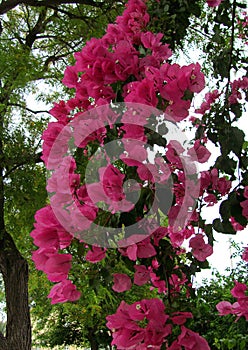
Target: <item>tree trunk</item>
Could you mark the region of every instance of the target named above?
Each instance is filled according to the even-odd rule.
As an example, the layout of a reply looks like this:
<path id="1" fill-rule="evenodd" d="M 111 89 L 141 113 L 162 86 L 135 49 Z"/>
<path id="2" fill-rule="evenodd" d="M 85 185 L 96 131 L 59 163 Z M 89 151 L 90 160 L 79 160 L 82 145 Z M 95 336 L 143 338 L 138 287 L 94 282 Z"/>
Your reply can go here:
<path id="1" fill-rule="evenodd" d="M 7 311 L 7 319 L 6 334 L 5 338 L 0 332 L 0 350 L 31 350 L 31 327 L 28 300 L 28 265 L 26 260 L 21 255 L 16 247 L 12 237 L 6 232 L 4 232 L 2 240 L 0 242 L 0 270 L 3 276 L 5 287 L 5 291 Z"/>
<path id="2" fill-rule="evenodd" d="M 95 336 L 95 329 L 93 328 L 88 328 L 88 333 L 87 337 L 90 343 L 91 350 L 99 350 L 99 345 Z"/>

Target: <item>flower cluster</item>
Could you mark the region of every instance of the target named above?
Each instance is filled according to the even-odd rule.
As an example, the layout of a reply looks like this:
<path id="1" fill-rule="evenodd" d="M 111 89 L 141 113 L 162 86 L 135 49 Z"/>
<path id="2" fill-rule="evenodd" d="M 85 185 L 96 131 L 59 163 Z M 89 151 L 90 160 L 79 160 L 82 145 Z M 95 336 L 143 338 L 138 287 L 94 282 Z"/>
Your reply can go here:
<path id="1" fill-rule="evenodd" d="M 69 272 L 73 264 L 72 256 L 66 249 L 76 241 L 84 247 L 81 258 L 94 264 L 108 258 L 108 247 L 117 247 L 116 253 L 122 261 L 130 260 L 134 285 L 139 286 L 147 284 L 160 295 L 177 296 L 183 289 L 191 286 L 190 279 L 183 269 L 180 257 L 186 251 L 180 247 L 188 239 L 191 250 L 186 256 L 196 263 L 202 262 L 214 252 L 202 227 L 195 233 L 195 227 L 199 217 L 196 207 L 197 199 L 202 197 L 206 205 L 213 205 L 230 191 L 231 182 L 224 177 L 219 177 L 218 170 L 203 171 L 198 179 L 195 164 L 207 162 L 211 154 L 206 146 L 207 138 L 198 139 L 188 147 L 173 138 L 167 132 L 168 140 L 157 134 L 157 130 L 168 122 L 174 125 L 188 117 L 193 96 L 203 90 L 205 84 L 199 63 L 183 66 L 167 61 L 172 53 L 168 45 L 162 42 L 163 34 L 154 34 L 146 29 L 149 19 L 145 3 L 140 0 L 129 0 L 122 16 L 118 17 L 115 23 L 108 25 L 105 35 L 99 39 L 94 38 L 87 42 L 80 52 L 75 53 L 75 64 L 66 68 L 63 80 L 64 85 L 75 90 L 75 96 L 66 102 L 55 103 L 50 113 L 58 121 L 49 123 L 47 130 L 43 134 L 43 159 L 51 175 L 47 183 L 47 190 L 50 195 L 50 204 L 36 213 L 35 229 L 30 233 L 39 249 L 32 253 L 36 268 L 45 272 L 49 280 L 56 283 L 49 294 L 52 304 L 80 299 L 80 293 L 69 278 Z M 107 317 L 107 326 L 113 333 L 113 344 L 119 349 L 160 349 L 164 342 L 168 349 L 209 349 L 206 341 L 183 325 L 193 316 L 187 312 L 166 310 L 163 301 L 155 298 L 148 300 L 142 300 L 128 306 L 123 300 L 115 314 Z M 132 288 L 132 281 L 128 274 L 117 271 L 113 275 L 113 290 L 122 293 Z M 205 100 L 198 112 L 204 114 L 219 95 L 218 90 L 206 95 Z M 151 148 L 154 144 L 162 147 L 162 153 L 157 153 L 150 162 Z M 239 99 L 238 90 L 246 84 L 245 79 L 233 85 L 233 90 Z M 97 150 L 118 139 L 110 151 L 102 150 L 102 157 Z M 218 6 L 221 1 L 208 1 L 209 6 Z M 118 240 L 110 234 L 112 226 L 117 232 Z M 246 218 L 246 200 L 241 203 Z M 140 199 L 136 202 L 131 197 L 139 193 Z M 122 110 L 116 108 L 119 102 L 124 103 Z M 166 340 L 169 334 L 172 340 L 171 344 Z M 134 186 L 129 181 L 133 179 L 137 182 Z M 89 163 L 94 169 L 88 169 Z"/>
<path id="2" fill-rule="evenodd" d="M 220 5 L 222 1 L 223 0 L 207 0 L 207 2 L 208 6 L 212 7 L 216 7 Z"/>
<path id="3" fill-rule="evenodd" d="M 187 319 L 192 317 L 192 314 L 188 312 L 182 312 L 174 313 L 171 317 L 165 313 L 165 308 L 163 302 L 159 299 L 145 299 L 128 306 L 123 300 L 116 312 L 116 313 L 107 317 L 107 327 L 113 331 L 113 338 L 112 345 L 117 345 L 119 349 L 132 350 L 136 349 L 143 350 L 151 348 L 159 350 L 164 342 L 166 337 L 172 333 L 172 325 L 177 326 L 181 332 L 177 339 L 168 349 L 172 350 L 178 349 L 182 349 L 182 345 L 186 349 L 197 349 L 206 350 L 210 349 L 205 339 L 199 336 L 199 334 L 187 329 L 184 325 Z"/>
<path id="4" fill-rule="evenodd" d="M 80 292 L 76 290 L 76 288 L 71 281 L 67 279 L 71 266 L 72 254 L 60 254 L 59 250 L 66 248 L 71 244 L 72 237 L 60 224 L 54 214 L 50 205 L 37 211 L 35 218 L 37 222 L 34 230 L 30 233 L 34 240 L 34 244 L 40 248 L 33 252 L 32 258 L 35 263 L 36 268 L 45 272 L 49 280 L 53 282 L 60 282 L 54 286 L 49 295 L 49 298 L 52 298 L 52 303 L 54 303 L 78 300 L 80 296 Z"/>
<path id="5" fill-rule="evenodd" d="M 245 200 L 240 203 L 240 204 L 242 208 L 242 215 L 246 218 L 248 219 L 248 186 L 245 186 L 244 190 L 243 195 L 245 199 Z"/>
<path id="6" fill-rule="evenodd" d="M 218 200 L 218 195 L 224 196 L 229 193 L 229 192 L 231 188 L 231 181 L 226 179 L 225 177 L 219 177 L 218 171 L 215 167 L 213 169 L 209 171 L 205 171 L 201 172 L 201 188 L 200 193 L 202 196 L 206 193 L 207 195 L 203 197 L 204 201 L 209 204 L 207 205 L 209 206 L 214 205 Z"/>
<path id="7" fill-rule="evenodd" d="M 241 94 L 240 90 L 246 91 L 248 88 L 248 79 L 245 75 L 244 77 L 237 79 L 230 83 L 231 85 L 231 90 L 232 90 L 231 94 L 228 99 L 230 104 L 235 104 L 239 102 L 242 98 L 242 94 Z"/>
<path id="8" fill-rule="evenodd" d="M 226 301 L 222 301 L 217 304 L 216 307 L 219 312 L 219 314 L 223 316 L 223 315 L 232 314 L 236 315 L 238 319 L 243 316 L 248 322 L 248 296 L 245 294 L 248 288 L 247 287 L 244 283 L 240 283 L 236 281 L 235 282 L 235 286 L 231 291 L 232 296 L 236 298 L 237 298 L 237 302 L 236 302 L 232 304 L 230 302 Z"/>

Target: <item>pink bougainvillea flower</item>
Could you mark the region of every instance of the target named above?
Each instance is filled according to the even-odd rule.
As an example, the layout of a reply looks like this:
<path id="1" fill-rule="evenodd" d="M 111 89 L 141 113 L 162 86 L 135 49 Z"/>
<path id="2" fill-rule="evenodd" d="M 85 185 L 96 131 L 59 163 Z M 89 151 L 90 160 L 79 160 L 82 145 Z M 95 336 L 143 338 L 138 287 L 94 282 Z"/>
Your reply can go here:
<path id="1" fill-rule="evenodd" d="M 166 156 L 170 163 L 175 167 L 179 169 L 182 169 L 183 167 L 181 157 L 182 153 L 185 151 L 181 144 L 178 141 L 174 140 L 172 141 L 170 141 L 167 146 Z"/>
<path id="2" fill-rule="evenodd" d="M 132 288 L 132 283 L 130 278 L 128 275 L 120 273 L 115 273 L 114 275 L 113 273 L 114 280 L 114 284 L 112 287 L 113 290 L 119 293 L 122 292 L 126 291 Z"/>
<path id="3" fill-rule="evenodd" d="M 188 154 L 191 156 L 192 160 L 198 161 L 200 163 L 204 163 L 208 160 L 211 155 L 211 153 L 206 147 L 201 144 L 200 140 L 196 140 L 193 147 L 188 150 Z"/>
<path id="4" fill-rule="evenodd" d="M 214 190 L 216 186 L 216 188 L 218 191 L 222 196 L 226 195 L 230 191 L 231 187 L 231 181 L 227 180 L 226 178 L 222 177 L 223 178 L 218 178 L 217 183 L 215 187 L 213 186 Z"/>
<path id="5" fill-rule="evenodd" d="M 167 289 L 165 281 L 160 279 L 160 277 L 156 275 L 156 273 L 151 270 L 150 271 L 150 278 L 153 286 L 156 288 L 157 288 L 158 293 L 163 293 L 165 294 L 168 289 Z M 152 291 L 154 288 L 151 288 Z"/>
<path id="6" fill-rule="evenodd" d="M 122 30 L 134 44 L 140 44 L 140 39 L 142 31 L 146 28 L 147 23 L 148 23 L 150 18 L 148 13 L 146 7 L 145 3 L 141 0 L 131 0 L 126 4 L 126 8 L 122 15 L 117 17 L 116 22 L 120 30 Z"/>
<path id="7" fill-rule="evenodd" d="M 156 96 L 155 89 L 153 81 L 150 80 L 146 78 L 141 81 L 132 82 L 127 85 L 125 89 L 126 93 L 124 99 L 125 102 L 129 102 L 142 103 L 146 105 L 148 105 L 156 107 L 158 103 L 158 100 Z"/>
<path id="8" fill-rule="evenodd" d="M 195 258 L 200 261 L 205 261 L 208 256 L 212 255 L 213 251 L 213 247 L 209 244 L 206 244 L 205 242 L 202 234 L 197 234 L 196 236 L 190 239 L 189 245 L 192 249 L 192 253 Z"/>
<path id="9" fill-rule="evenodd" d="M 161 44 L 161 40 L 163 36 L 163 34 L 161 33 L 155 34 L 151 32 L 148 31 L 146 32 L 141 33 L 141 41 L 144 47 L 149 49 L 153 49 L 158 48 Z"/>
<path id="10" fill-rule="evenodd" d="M 168 228 L 166 227 L 162 227 L 162 226 L 158 228 L 152 233 L 152 235 L 153 241 L 155 246 L 159 246 L 159 241 L 167 235 L 168 235 Z"/>
<path id="11" fill-rule="evenodd" d="M 130 260 L 134 261 L 138 258 L 148 258 L 156 255 L 156 251 L 150 240 L 150 238 L 145 238 L 144 240 L 140 241 L 136 244 L 132 244 L 132 241 L 140 237 L 137 236 L 133 237 L 131 235 L 130 239 L 130 243 L 131 243 L 127 248 L 120 248 L 119 251 L 120 251 L 122 255 L 127 256 Z M 140 239 L 142 238 L 141 236 Z"/>
<path id="12" fill-rule="evenodd" d="M 216 306 L 216 308 L 219 312 L 220 317 L 221 316 L 229 314 L 233 312 L 232 304 L 230 302 L 224 301 L 219 302 Z"/>
<path id="13" fill-rule="evenodd" d="M 118 201 L 124 198 L 125 196 L 123 192 L 123 183 L 125 176 L 125 175 L 121 173 L 119 169 L 110 164 L 105 168 L 103 168 L 99 169 L 100 177 L 101 182 L 102 182 L 105 193 L 109 198 L 115 201 Z"/>
<path id="14" fill-rule="evenodd" d="M 172 315 L 171 319 L 173 323 L 179 325 L 183 325 L 186 321 L 189 318 L 193 318 L 193 316 L 191 312 L 176 312 Z"/>
<path id="15" fill-rule="evenodd" d="M 216 7 L 219 6 L 222 1 L 223 0 L 207 0 L 207 2 L 208 6 L 212 7 Z"/>
<path id="16" fill-rule="evenodd" d="M 53 229 L 46 229 L 48 228 L 41 230 L 36 229 L 31 232 L 30 235 L 34 240 L 33 243 L 37 246 L 41 248 L 45 248 L 54 247 L 56 250 L 59 249 L 59 239 L 57 230 L 52 228 Z"/>
<path id="17" fill-rule="evenodd" d="M 182 273 L 182 276 L 179 277 L 179 276 L 173 273 L 170 277 L 169 280 L 170 286 L 171 284 L 171 289 L 172 293 L 180 293 L 182 286 L 186 285 L 186 283 L 188 280 L 185 274 Z"/>
<path id="18" fill-rule="evenodd" d="M 163 301 L 154 298 L 149 300 L 142 300 L 131 305 L 129 305 L 122 301 L 115 314 L 107 316 L 107 327 L 113 331 L 113 338 L 112 345 L 116 345 L 117 349 L 129 350 L 134 349 L 140 349 L 140 345 L 145 345 L 147 347 L 141 347 L 141 349 L 146 349 L 150 348 L 155 349 L 160 349 L 165 337 L 171 334 L 172 329 L 171 325 L 165 323 L 169 317 L 169 316 L 165 314 Z M 147 320 L 142 327 L 141 322 L 145 320 Z"/>
<path id="19" fill-rule="evenodd" d="M 176 122 L 180 122 L 181 121 L 187 117 L 189 113 L 189 110 L 191 102 L 190 100 L 183 100 L 177 97 L 173 98 L 175 99 L 169 101 L 169 104 L 165 110 L 166 118 L 167 120 L 171 120 Z"/>
<path id="20" fill-rule="evenodd" d="M 48 247 L 44 248 L 40 248 L 32 253 L 32 260 L 34 261 L 36 268 L 37 269 L 43 271 L 46 263 L 50 256 L 54 255 L 57 251 L 58 250 L 54 247 Z"/>
<path id="21" fill-rule="evenodd" d="M 57 119 L 60 123 L 65 124 L 67 123 L 68 119 L 68 117 L 72 108 L 68 105 L 70 104 L 63 101 L 58 102 L 60 103 L 54 103 L 54 107 L 49 111 L 50 114 Z"/>
<path id="22" fill-rule="evenodd" d="M 205 101 L 201 104 L 200 108 L 196 110 L 196 113 L 205 114 L 206 111 L 210 110 L 211 106 L 215 101 L 215 100 L 222 94 L 217 91 L 219 90 L 215 90 L 212 92 L 208 92 L 205 96 Z"/>
<path id="23" fill-rule="evenodd" d="M 242 255 L 242 259 L 247 262 L 248 262 L 248 247 L 245 247 L 243 252 Z"/>
<path id="24" fill-rule="evenodd" d="M 209 193 L 211 194 L 209 194 L 203 198 L 206 203 L 208 203 L 207 206 L 212 206 L 218 202 L 215 194 Z"/>
<path id="25" fill-rule="evenodd" d="M 120 129 L 124 131 L 123 138 L 123 139 L 128 138 L 145 142 L 147 141 L 147 138 L 144 133 L 144 128 L 143 126 L 131 124 L 125 123 Z"/>
<path id="26" fill-rule="evenodd" d="M 55 253 L 48 258 L 44 266 L 43 272 L 44 271 L 47 275 L 48 279 L 53 282 L 59 282 L 67 278 L 71 265 L 72 255 L 70 254 L 59 254 Z"/>
<path id="27" fill-rule="evenodd" d="M 245 200 L 240 203 L 240 205 L 243 209 L 242 210 L 242 214 L 247 220 L 248 218 L 248 199 Z"/>
<path id="28" fill-rule="evenodd" d="M 244 283 L 240 283 L 237 281 L 235 281 L 235 287 L 231 290 L 231 294 L 236 298 L 244 298 L 246 297 L 245 292 L 248 288 L 247 287 Z"/>
<path id="29" fill-rule="evenodd" d="M 66 302 L 71 301 L 75 301 L 79 299 L 81 294 L 80 292 L 76 290 L 76 286 L 69 280 L 64 280 L 59 283 L 53 286 L 47 298 L 51 298 L 51 304 L 63 303 Z"/>
<path id="30" fill-rule="evenodd" d="M 229 222 L 230 220 L 231 224 L 235 231 L 240 231 L 245 229 L 245 227 L 241 225 L 241 224 L 236 221 L 234 217 L 230 217 Z"/>
<path id="31" fill-rule="evenodd" d="M 62 78 L 62 83 L 66 86 L 70 88 L 76 88 L 76 87 L 78 80 L 78 72 L 75 66 L 67 66 L 65 70 L 63 80 Z"/>
<path id="32" fill-rule="evenodd" d="M 183 66 L 180 71 L 180 73 L 178 79 L 178 83 L 184 91 L 188 90 L 192 92 L 198 92 L 202 91 L 205 85 L 205 80 L 204 75 L 201 71 L 201 67 L 199 63 L 195 63 L 197 64 L 191 64 L 187 66 Z"/>
<path id="33" fill-rule="evenodd" d="M 248 199 L 248 186 L 245 186 L 243 194 L 246 199 Z"/>
<path id="34" fill-rule="evenodd" d="M 85 258 L 86 258 L 86 260 L 92 263 L 96 263 L 104 259 L 105 258 L 107 249 L 96 246 L 93 245 L 91 250 L 88 251 Z"/>
<path id="35" fill-rule="evenodd" d="M 135 271 L 134 278 L 134 282 L 135 284 L 140 286 L 146 284 L 150 279 L 150 273 L 146 266 L 144 265 L 134 265 Z"/>
<path id="36" fill-rule="evenodd" d="M 179 335 L 178 340 L 178 344 L 182 346 L 184 346 L 185 350 L 210 350 L 210 348 L 206 340 L 199 335 L 199 334 L 194 332 L 187 328 L 183 326 L 180 328 L 182 329 L 182 333 Z"/>

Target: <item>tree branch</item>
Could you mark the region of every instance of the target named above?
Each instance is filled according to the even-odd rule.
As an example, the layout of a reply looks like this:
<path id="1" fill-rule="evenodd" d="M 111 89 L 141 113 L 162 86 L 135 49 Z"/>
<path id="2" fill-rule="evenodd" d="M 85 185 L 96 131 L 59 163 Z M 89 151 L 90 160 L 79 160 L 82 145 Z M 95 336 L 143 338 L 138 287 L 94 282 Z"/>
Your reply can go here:
<path id="1" fill-rule="evenodd" d="M 0 14 L 2 14 L 6 13 L 21 3 L 23 1 L 17 0 L 8 0 L 6 1 L 2 1 L 0 5 Z"/>
<path id="2" fill-rule="evenodd" d="M 230 73 L 232 66 L 233 53 L 234 47 L 234 42 L 235 38 L 234 35 L 235 27 L 236 9 L 236 0 L 233 1 L 232 16 L 232 23 L 231 30 L 232 30 L 231 34 L 230 49 L 229 60 L 228 77 L 228 85 L 230 82 L 231 78 Z"/>
<path id="3" fill-rule="evenodd" d="M 43 7 L 41 6 L 48 7 L 57 5 L 58 6 L 62 4 L 74 4 L 78 3 L 78 4 L 101 8 L 104 4 L 104 2 L 96 2 L 92 0 L 77 0 L 79 1 L 71 0 L 44 0 L 40 1 L 34 0 L 27 0 L 23 1 L 19 0 L 6 0 L 8 1 L 3 1 L 0 5 L 0 15 L 6 13 L 17 6 L 17 5 L 22 4 L 31 6 L 36 7 Z"/>
<path id="4" fill-rule="evenodd" d="M 49 111 L 47 110 L 38 110 L 36 111 L 31 109 L 27 107 L 17 103 L 12 103 L 14 104 L 9 104 L 9 106 L 11 106 L 21 108 L 26 110 L 34 114 L 44 113 L 48 113 L 49 115 Z"/>
<path id="5" fill-rule="evenodd" d="M 11 173 L 20 167 L 25 165 L 29 163 L 30 163 L 30 159 L 29 157 L 29 162 L 25 161 L 23 161 L 19 163 L 14 166 L 4 174 L 3 179 L 3 180 L 7 178 Z M 35 164 L 37 164 L 43 162 L 41 158 L 42 154 L 42 152 L 40 152 L 35 155 L 34 156 L 33 160 Z"/>

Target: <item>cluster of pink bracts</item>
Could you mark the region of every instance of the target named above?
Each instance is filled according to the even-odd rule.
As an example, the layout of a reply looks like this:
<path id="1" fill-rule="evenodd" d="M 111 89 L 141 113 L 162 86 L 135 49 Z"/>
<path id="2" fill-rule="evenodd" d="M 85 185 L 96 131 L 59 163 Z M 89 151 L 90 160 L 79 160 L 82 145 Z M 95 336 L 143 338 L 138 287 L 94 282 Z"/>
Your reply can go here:
<path id="1" fill-rule="evenodd" d="M 127 211 L 132 209 L 132 203 L 128 202 L 123 191 L 124 175 L 121 171 L 110 163 L 99 169 L 99 181 L 86 186 L 81 184 L 80 175 L 76 173 L 77 165 L 73 156 L 64 156 L 69 148 L 68 143 L 72 135 L 69 125 L 74 128 L 73 136 L 76 147 L 83 148 L 87 158 L 87 143 L 96 140 L 103 146 L 108 130 L 93 115 L 99 106 L 108 106 L 112 101 L 142 104 L 153 108 L 157 107 L 164 112 L 168 120 L 179 122 L 188 117 L 193 94 L 198 93 L 204 88 L 204 76 L 198 63 L 182 67 L 177 64 L 171 64 L 167 61 L 172 53 L 169 47 L 161 42 L 162 34 L 154 34 L 146 30 L 149 19 L 145 3 L 140 0 L 130 0 L 122 16 L 117 17 L 116 23 L 108 25 L 106 33 L 100 40 L 94 38 L 87 42 L 82 51 L 75 54 L 76 64 L 66 68 L 63 80 L 64 85 L 75 90 L 75 96 L 69 100 L 56 103 L 50 112 L 58 121 L 49 123 L 47 130 L 43 134 L 43 159 L 48 169 L 54 171 L 47 185 L 51 204 L 39 210 L 35 217 L 35 228 L 31 234 L 38 249 L 32 255 L 37 269 L 44 271 L 50 281 L 56 282 L 49 295 L 53 304 L 68 301 L 77 301 L 80 297 L 80 293 L 69 278 L 69 273 L 74 259 L 71 254 L 63 252 L 77 236 L 75 232 L 89 229 L 99 213 L 95 202 L 102 201 L 108 204 L 111 214 L 121 209 Z M 173 193 L 175 200 L 168 213 L 169 227 L 158 227 L 142 239 L 119 249 L 119 253 L 133 261 L 135 270 L 133 283 L 139 286 L 148 283 L 160 293 L 168 293 L 168 286 L 156 274 L 159 264 L 156 258 L 156 248 L 164 237 L 169 238 L 172 246 L 178 254 L 184 252 L 180 245 L 188 239 L 192 254 L 198 261 L 205 261 L 213 252 L 212 246 L 206 242 L 206 236 L 202 230 L 196 233 L 192 223 L 198 221 L 198 212 L 192 209 L 191 220 L 185 226 L 176 230 L 173 225 L 183 204 L 187 185 L 182 162 L 183 147 L 176 141 L 171 141 L 165 146 L 166 168 L 162 157 L 156 158 L 154 164 L 147 165 L 148 152 L 138 143 L 147 141 L 144 129 L 147 120 L 142 120 L 142 114 L 135 116 L 134 112 L 131 117 L 141 120 L 137 126 L 135 119 L 130 127 L 130 113 L 125 113 L 122 120 L 123 145 L 128 158 L 123 154 L 121 159 L 127 166 L 137 166 L 137 174 L 144 183 L 152 182 L 157 178 L 164 184 L 172 172 L 176 172 L 177 180 L 173 185 Z M 160 349 L 175 324 L 180 327 L 178 338 L 166 348 L 172 350 L 188 349 L 195 350 L 206 350 L 210 348 L 204 339 L 184 326 L 187 319 L 193 317 L 189 312 L 178 312 L 168 316 L 161 298 L 142 300 L 131 305 L 122 302 L 115 314 L 107 317 L 107 325 L 113 333 L 113 344 L 119 349 Z M 231 188 L 231 182 L 224 177 L 219 177 L 217 169 L 200 172 L 199 192 L 195 195 L 192 184 L 192 196 L 201 197 L 205 204 L 210 205 L 217 203 L 217 195 L 227 195 Z M 239 300 L 233 305 L 221 301 L 217 308 L 223 315 L 230 312 L 247 317 L 247 298 L 244 294 L 245 288 L 237 283 L 232 293 Z M 212 153 L 206 148 L 207 137 L 196 141 L 187 152 L 187 160 L 205 163 Z M 81 242 L 87 250 L 86 261 L 97 263 L 106 257 L 107 249 L 96 245 L 89 246 L 82 238 Z M 117 292 L 123 292 L 132 288 L 132 281 L 128 275 L 120 273 L 113 274 L 114 281 L 113 290 Z M 180 292 L 180 288 L 189 282 L 184 275 L 180 280 L 177 274 L 171 274 L 169 281 L 172 291 Z M 218 90 L 206 95 L 206 100 L 196 112 L 203 114 L 210 109 L 211 105 L 219 96 Z M 230 103 L 239 98 L 238 89 L 244 85 L 246 81 L 233 83 L 233 93 Z M 116 122 L 116 116 L 109 110 L 107 115 L 101 116 L 110 126 Z M 244 217 L 248 218 L 248 200 L 241 202 Z M 151 266 L 141 265 L 138 259 L 153 258 Z M 67 207 L 66 213 L 55 215 L 53 208 Z M 207 1 L 210 7 L 218 6 L 222 1 Z M 127 138 L 137 140 L 135 146 L 130 147 Z M 70 230 L 64 226 L 63 222 L 71 223 Z M 85 111 L 89 112 L 88 116 L 80 118 Z M 247 261 L 247 249 L 242 256 Z M 243 197 L 248 198 L 247 188 Z M 232 220 L 233 227 L 238 225 Z"/>

